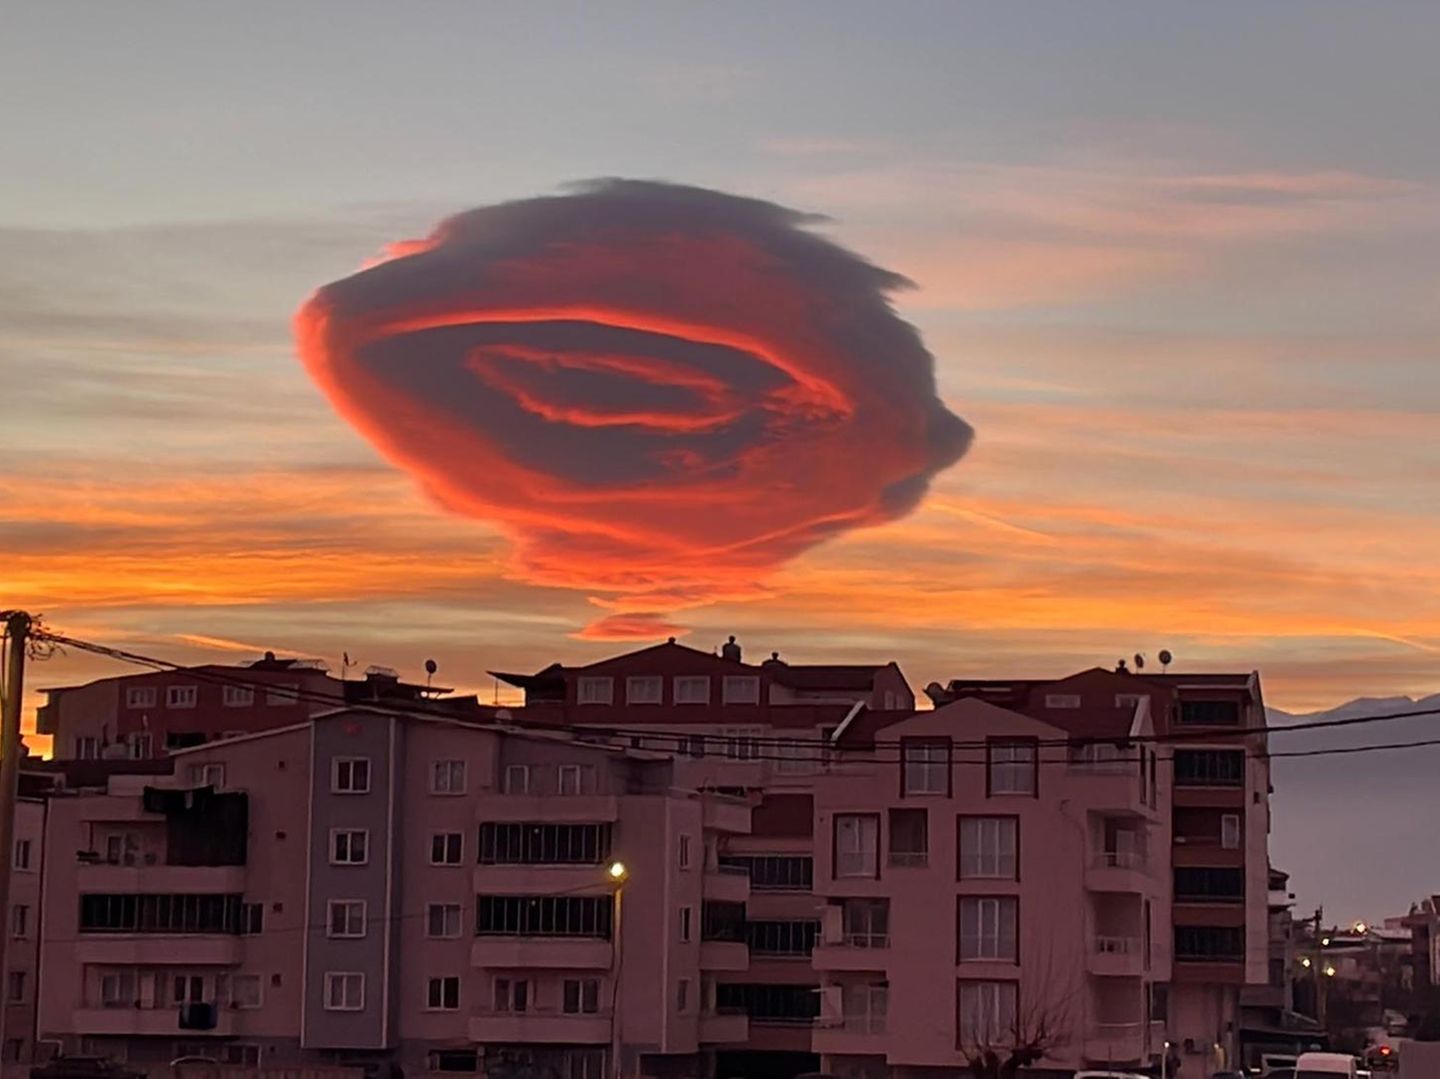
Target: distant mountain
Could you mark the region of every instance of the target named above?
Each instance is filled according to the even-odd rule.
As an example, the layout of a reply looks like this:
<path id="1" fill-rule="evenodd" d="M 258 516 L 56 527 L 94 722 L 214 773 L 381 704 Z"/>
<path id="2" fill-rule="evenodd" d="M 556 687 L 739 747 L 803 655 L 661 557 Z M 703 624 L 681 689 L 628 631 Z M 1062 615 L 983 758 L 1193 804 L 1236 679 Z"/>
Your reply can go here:
<path id="1" fill-rule="evenodd" d="M 1308 914 L 1317 904 L 1325 905 L 1327 921 L 1377 920 L 1406 912 L 1411 902 L 1440 889 L 1440 751 L 1440 746 L 1313 757 L 1277 757 L 1273 762 L 1271 858 L 1275 867 L 1290 872 L 1298 909 Z M 1360 698 L 1324 712 L 1294 714 L 1270 708 L 1272 753 L 1440 739 L 1440 713 L 1341 728 L 1284 732 L 1288 725 L 1310 721 L 1353 718 L 1440 708 L 1440 694 L 1417 699 L 1408 697 Z"/>

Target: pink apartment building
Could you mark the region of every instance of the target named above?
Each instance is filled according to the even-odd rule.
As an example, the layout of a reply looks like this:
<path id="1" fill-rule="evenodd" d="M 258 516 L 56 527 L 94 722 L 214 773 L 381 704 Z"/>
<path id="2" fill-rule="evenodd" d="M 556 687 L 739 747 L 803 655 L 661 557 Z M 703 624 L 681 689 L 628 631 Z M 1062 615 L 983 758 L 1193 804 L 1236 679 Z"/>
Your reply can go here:
<path id="1" fill-rule="evenodd" d="M 567 737 L 430 718 L 337 711 L 281 728 L 177 751 L 174 779 L 113 775 L 102 790 L 56 796 L 50 801 L 37 1027 L 39 1039 L 64 1050 L 105 1053 L 157 1071 L 175 1057 L 194 1053 L 232 1064 L 352 1063 L 407 1071 L 603 1079 L 617 1048 L 622 1074 L 703 1074 L 716 1045 L 745 1044 L 748 1019 L 716 1007 L 716 972 L 744 972 L 749 959 L 739 925 L 750 889 L 746 875 L 722 871 L 704 855 L 751 826 L 748 801 L 683 789 L 667 756 L 590 744 Z"/>

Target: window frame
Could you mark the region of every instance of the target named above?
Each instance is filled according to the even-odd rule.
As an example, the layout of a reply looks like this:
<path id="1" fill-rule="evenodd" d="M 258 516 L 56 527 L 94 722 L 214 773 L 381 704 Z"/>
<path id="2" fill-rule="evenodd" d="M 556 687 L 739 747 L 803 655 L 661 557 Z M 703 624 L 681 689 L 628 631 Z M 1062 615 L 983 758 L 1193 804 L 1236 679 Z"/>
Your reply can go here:
<path id="1" fill-rule="evenodd" d="M 1011 965 L 1019 965 L 1021 932 L 1020 897 L 1016 895 L 985 895 L 963 894 L 957 897 L 957 924 L 956 928 L 957 964 L 985 963 Z M 965 933 L 966 909 L 973 905 L 976 912 L 976 930 L 974 934 Z M 985 909 L 989 904 L 994 904 L 994 932 L 988 934 L 985 929 Z M 1013 914 L 1008 935 L 1005 929 L 1005 913 L 1008 909 Z M 977 941 L 975 954 L 966 955 L 968 940 Z M 994 939 L 993 955 L 984 947 L 985 941 Z"/>
<path id="2" fill-rule="evenodd" d="M 466 761 L 462 758 L 440 758 L 431 760 L 429 783 L 429 794 L 441 796 L 458 796 L 466 793 L 468 779 Z M 459 788 L 450 785 L 451 779 L 458 765 Z M 440 778 L 443 767 L 446 778 L 445 783 L 441 785 Z"/>
<path id="3" fill-rule="evenodd" d="M 364 971 L 326 971 L 324 974 L 322 1004 L 325 1011 L 340 1012 L 361 1012 L 365 1010 L 366 990 L 366 977 Z M 350 984 L 349 979 L 355 979 L 354 984 L 358 985 L 358 1004 L 334 1003 L 334 987 Z M 344 992 L 343 997 L 348 998 L 349 994 Z"/>
<path id="4" fill-rule="evenodd" d="M 170 709 L 195 709 L 198 704 L 198 685 L 192 684 L 175 684 L 166 687 L 165 708 Z"/>
<path id="5" fill-rule="evenodd" d="M 935 797 L 948 798 L 953 796 L 953 743 L 949 737 L 913 737 L 900 739 L 900 797 Z M 912 768 L 917 769 L 926 781 L 926 786 L 912 785 Z M 938 768 L 943 770 L 938 773 L 944 782 L 938 785 L 931 785 Z M 924 751 L 924 759 L 911 759 L 910 754 L 915 751 Z M 942 751 L 941 758 L 937 760 L 932 755 L 937 749 Z"/>
<path id="6" fill-rule="evenodd" d="M 431 832 L 430 863 L 432 867 L 454 868 L 465 865 L 464 856 L 465 836 L 463 831 L 455 832 Z M 436 859 L 437 845 L 443 842 L 443 847 L 439 848 L 442 858 Z M 454 859 L 450 858 L 453 845 Z"/>
<path id="7" fill-rule="evenodd" d="M 678 706 L 708 706 L 711 702 L 711 677 L 707 675 L 676 675 L 672 681 L 672 702 Z M 702 689 L 703 693 L 682 694 L 681 684 L 688 684 L 694 689 Z"/>
<path id="8" fill-rule="evenodd" d="M 222 707 L 232 708 L 251 707 L 255 706 L 255 688 L 252 684 L 244 686 L 225 683 L 222 687 Z"/>
<path id="9" fill-rule="evenodd" d="M 923 867 L 929 865 L 929 809 L 923 806 L 902 806 L 890 808 L 887 813 L 886 864 L 893 867 Z M 896 847 L 897 820 L 917 819 L 921 822 L 920 835 L 922 846 L 917 850 L 901 850 Z"/>
<path id="10" fill-rule="evenodd" d="M 337 756 L 332 758 L 331 777 L 331 793 L 339 795 L 361 795 L 370 793 L 372 773 L 370 757 L 366 756 Z M 363 787 L 354 786 L 356 765 L 363 765 L 364 779 Z M 349 786 L 341 786 L 341 773 L 348 765 Z"/>
<path id="11" fill-rule="evenodd" d="M 463 904 L 451 902 L 426 902 L 425 939 L 438 940 L 451 940 L 460 939 L 464 933 L 464 915 Z M 450 910 L 454 912 L 455 918 L 454 932 L 444 932 L 447 922 L 447 914 Z M 441 933 L 434 932 L 434 919 L 439 914 Z"/>
<path id="12" fill-rule="evenodd" d="M 761 688 L 759 675 L 723 675 L 721 701 L 722 705 L 744 706 L 758 706 L 761 702 Z"/>
<path id="13" fill-rule="evenodd" d="M 425 1011 L 443 1013 L 461 1011 L 462 978 L 457 975 L 427 975 L 426 988 Z M 452 995 L 446 991 L 453 987 L 453 1003 L 448 999 Z M 440 1002 L 436 1003 L 436 988 Z"/>
<path id="14" fill-rule="evenodd" d="M 655 706 L 664 704 L 665 678 L 660 675 L 628 675 L 625 681 L 626 706 Z M 643 686 L 647 691 L 653 689 L 653 696 L 647 693 L 637 695 L 637 687 Z"/>
<path id="15" fill-rule="evenodd" d="M 335 866 L 364 866 L 369 864 L 370 846 L 370 830 L 363 828 L 334 827 L 330 829 L 329 864 Z M 358 860 L 351 858 L 339 860 L 338 841 L 342 835 L 347 837 L 347 853 L 350 853 L 350 848 L 353 843 L 353 836 L 360 835 L 362 839 L 364 857 Z"/>
<path id="16" fill-rule="evenodd" d="M 502 793 L 506 795 L 530 795 L 531 765 L 522 763 L 507 763 L 504 769 L 502 781 Z M 523 776 L 523 781 L 517 785 L 512 778 L 516 776 Z"/>
<path id="17" fill-rule="evenodd" d="M 833 815 L 832 838 L 832 878 L 837 879 L 880 879 L 880 840 L 881 830 L 879 813 L 866 813 L 838 813 Z M 867 822 L 873 830 L 873 843 L 870 850 L 871 863 L 866 871 L 842 872 L 841 854 L 864 855 L 864 848 L 849 852 L 841 852 L 842 821 L 856 821 L 861 827 Z M 863 836 L 863 826 L 854 834 Z"/>
<path id="18" fill-rule="evenodd" d="M 1039 798 L 1040 779 L 1039 770 L 1039 744 L 1037 738 L 987 738 L 986 743 L 986 797 L 1022 797 Z M 1030 790 L 996 789 L 996 766 L 1009 767 L 1025 765 L 1026 761 L 1013 759 L 1002 761 L 996 759 L 997 751 L 1014 751 L 1023 749 L 1029 751 Z"/>
<path id="19" fill-rule="evenodd" d="M 955 1028 L 957 1048 L 963 1050 L 1007 1037 L 1016 1024 L 1020 1013 L 1019 981 L 1012 979 L 995 978 L 973 979 L 957 979 Z M 987 1020 L 993 1023 L 996 1029 L 982 1031 L 966 1030 L 966 987 L 973 987 L 977 992 L 988 989 L 995 992 L 993 1019 L 987 1016 Z M 985 1011 L 990 1002 L 979 1000 L 980 1011 Z M 1001 995 L 1008 993 L 1008 1001 L 1002 999 Z M 1009 1013 L 1008 1020 L 1005 1014 L 1007 1004 Z"/>
<path id="20" fill-rule="evenodd" d="M 148 686 L 129 686 L 126 690 L 126 708 L 133 709 L 156 708 L 159 703 L 158 686 L 152 685 Z"/>
<path id="21" fill-rule="evenodd" d="M 614 678 L 609 676 L 586 675 L 576 677 L 576 702 L 578 706 L 591 707 L 614 706 Z M 604 691 L 587 694 L 587 687 L 596 691 Z"/>
<path id="22" fill-rule="evenodd" d="M 957 822 L 956 835 L 957 843 L 956 880 L 976 880 L 1019 881 L 1021 876 L 1021 822 L 1019 816 L 1014 814 L 960 814 Z M 981 870 L 972 872 L 968 871 L 970 853 L 966 841 L 966 828 L 973 823 L 980 831 L 979 842 L 982 847 L 985 841 L 984 826 L 987 822 L 997 825 L 994 858 L 996 873 L 983 872 L 987 852 L 982 849 L 974 853 Z M 1007 875 L 1002 870 L 1005 854 L 1003 846 L 999 841 L 1002 835 L 1001 825 L 1010 823 L 1010 857 L 1013 862 L 1012 872 Z"/>
<path id="23" fill-rule="evenodd" d="M 368 934 L 368 902 L 363 899 L 346 898 L 348 899 L 328 899 L 326 906 L 326 938 L 336 940 L 354 940 L 365 939 Z M 336 913 L 342 908 L 350 913 L 358 909 L 359 919 L 359 932 L 348 932 L 350 918 L 348 912 L 345 918 L 347 932 L 337 932 L 335 926 Z"/>

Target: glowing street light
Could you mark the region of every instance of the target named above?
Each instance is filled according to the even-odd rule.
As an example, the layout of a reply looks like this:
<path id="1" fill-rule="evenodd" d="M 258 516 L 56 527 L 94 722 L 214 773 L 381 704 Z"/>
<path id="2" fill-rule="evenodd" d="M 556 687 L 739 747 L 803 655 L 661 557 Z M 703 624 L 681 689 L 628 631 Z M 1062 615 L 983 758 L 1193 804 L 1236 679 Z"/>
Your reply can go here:
<path id="1" fill-rule="evenodd" d="M 1327 977 L 1335 977 L 1337 972 L 1335 967 L 1331 966 L 1327 966 L 1325 969 L 1325 973 Z"/>
<path id="2" fill-rule="evenodd" d="M 1303 957 L 1301 960 L 1302 967 L 1309 969 L 1312 965 L 1312 960 L 1308 957 Z"/>
<path id="3" fill-rule="evenodd" d="M 628 876 L 628 869 L 623 862 L 615 861 L 610 864 L 607 871 L 609 876 L 614 880 L 618 882 L 622 882 L 626 880 Z"/>
<path id="4" fill-rule="evenodd" d="M 1361 934 L 1367 933 L 1369 928 L 1367 924 L 1362 920 L 1354 923 L 1353 928 L 1356 933 Z"/>

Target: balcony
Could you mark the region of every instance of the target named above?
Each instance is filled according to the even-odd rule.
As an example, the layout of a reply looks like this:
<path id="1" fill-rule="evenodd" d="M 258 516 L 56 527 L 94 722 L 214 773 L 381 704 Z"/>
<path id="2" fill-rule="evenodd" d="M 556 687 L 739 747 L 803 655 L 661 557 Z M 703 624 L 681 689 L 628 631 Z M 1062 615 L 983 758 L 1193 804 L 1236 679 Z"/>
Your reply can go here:
<path id="1" fill-rule="evenodd" d="M 479 864 L 472 873 L 474 890 L 477 894 L 504 895 L 542 895 L 598 893 L 610 883 L 606 870 L 606 864 Z"/>
<path id="2" fill-rule="evenodd" d="M 881 1052 L 880 1044 L 887 1032 L 886 1015 L 848 1015 L 835 1024 L 821 1023 L 815 1027 L 812 1037 L 813 1052 L 822 1054 L 845 1055 L 866 1055 Z"/>
<path id="3" fill-rule="evenodd" d="M 1138 1022 L 1093 1024 L 1086 1034 L 1083 1051 L 1087 1062 L 1092 1065 L 1133 1064 L 1148 1059 L 1150 1048 L 1147 1043 L 1149 1031 L 1146 1023 Z"/>
<path id="4" fill-rule="evenodd" d="M 1141 799 L 1138 765 L 1135 761 L 1123 760 L 1071 760 L 1066 769 L 1066 776 L 1076 788 L 1076 800 L 1084 804 L 1087 809 L 1114 815 L 1157 817 L 1159 813 Z"/>
<path id="5" fill-rule="evenodd" d="M 702 941 L 700 952 L 700 969 L 709 972 L 744 972 L 749 970 L 750 964 L 749 948 L 744 942 L 716 941 Z"/>
<path id="6" fill-rule="evenodd" d="M 153 965 L 228 966 L 241 964 L 244 949 L 243 938 L 234 935 L 214 934 L 193 935 L 164 934 L 93 933 L 80 935 L 75 944 L 75 959 L 82 964 L 111 965 Z"/>
<path id="7" fill-rule="evenodd" d="M 232 866 L 120 865 L 100 862 L 80 865 L 77 869 L 77 890 L 82 893 L 174 894 L 232 894 L 245 892 L 246 866 Z"/>
<path id="8" fill-rule="evenodd" d="M 714 867 L 709 867 L 704 870 L 702 881 L 702 895 L 704 899 L 731 902 L 746 902 L 750 899 L 751 889 L 749 872 L 743 867 L 721 864 Z"/>
<path id="9" fill-rule="evenodd" d="M 487 936 L 474 937 L 471 953 L 471 966 L 482 968 L 526 968 L 585 970 L 607 970 L 611 968 L 613 952 L 610 941 L 602 938 L 561 936 L 543 937 Z"/>
<path id="10" fill-rule="evenodd" d="M 751 830 L 751 816 L 752 806 L 747 800 L 716 795 L 705 795 L 703 800 L 702 821 L 704 829 L 732 834 L 749 834 Z"/>
<path id="11" fill-rule="evenodd" d="M 565 795 L 507 794 L 479 799 L 480 817 L 485 822 L 529 822 L 542 821 L 548 824 L 569 823 L 598 823 L 615 822 L 619 817 L 619 801 L 615 795 Z"/>
<path id="12" fill-rule="evenodd" d="M 188 1039 L 192 1037 L 230 1036 L 235 1033 L 235 1009 L 221 1008 L 216 1010 L 216 1025 L 213 1029 L 203 1030 L 182 1029 L 179 1025 L 179 1008 L 175 1006 L 161 1007 L 82 1007 L 72 1011 L 70 1033 L 88 1036 L 149 1036 Z"/>
<path id="13" fill-rule="evenodd" d="M 1092 975 L 1107 977 L 1139 977 L 1144 971 L 1144 959 L 1143 942 L 1138 938 L 1132 937 L 1097 935 L 1091 939 L 1087 968 Z"/>
<path id="14" fill-rule="evenodd" d="M 750 1033 L 748 1016 L 742 1011 L 716 1010 L 702 1013 L 699 1020 L 699 1041 L 704 1044 L 719 1045 L 743 1045 L 748 1042 Z"/>
<path id="15" fill-rule="evenodd" d="M 589 1014 L 569 1014 L 551 1009 L 533 1010 L 522 1012 L 483 1012 L 469 1016 L 467 1027 L 469 1039 L 480 1044 L 608 1044 L 611 1038 L 611 1012 L 605 1011 Z"/>
<path id="16" fill-rule="evenodd" d="M 1143 894 L 1153 890 L 1154 882 L 1149 873 L 1149 863 L 1145 852 L 1136 850 L 1103 850 L 1098 852 L 1086 871 L 1085 886 L 1089 891 Z"/>
<path id="17" fill-rule="evenodd" d="M 838 942 L 817 944 L 812 954 L 812 967 L 818 971 L 837 971 L 878 972 L 886 970 L 890 955 L 888 934 L 846 934 Z"/>

